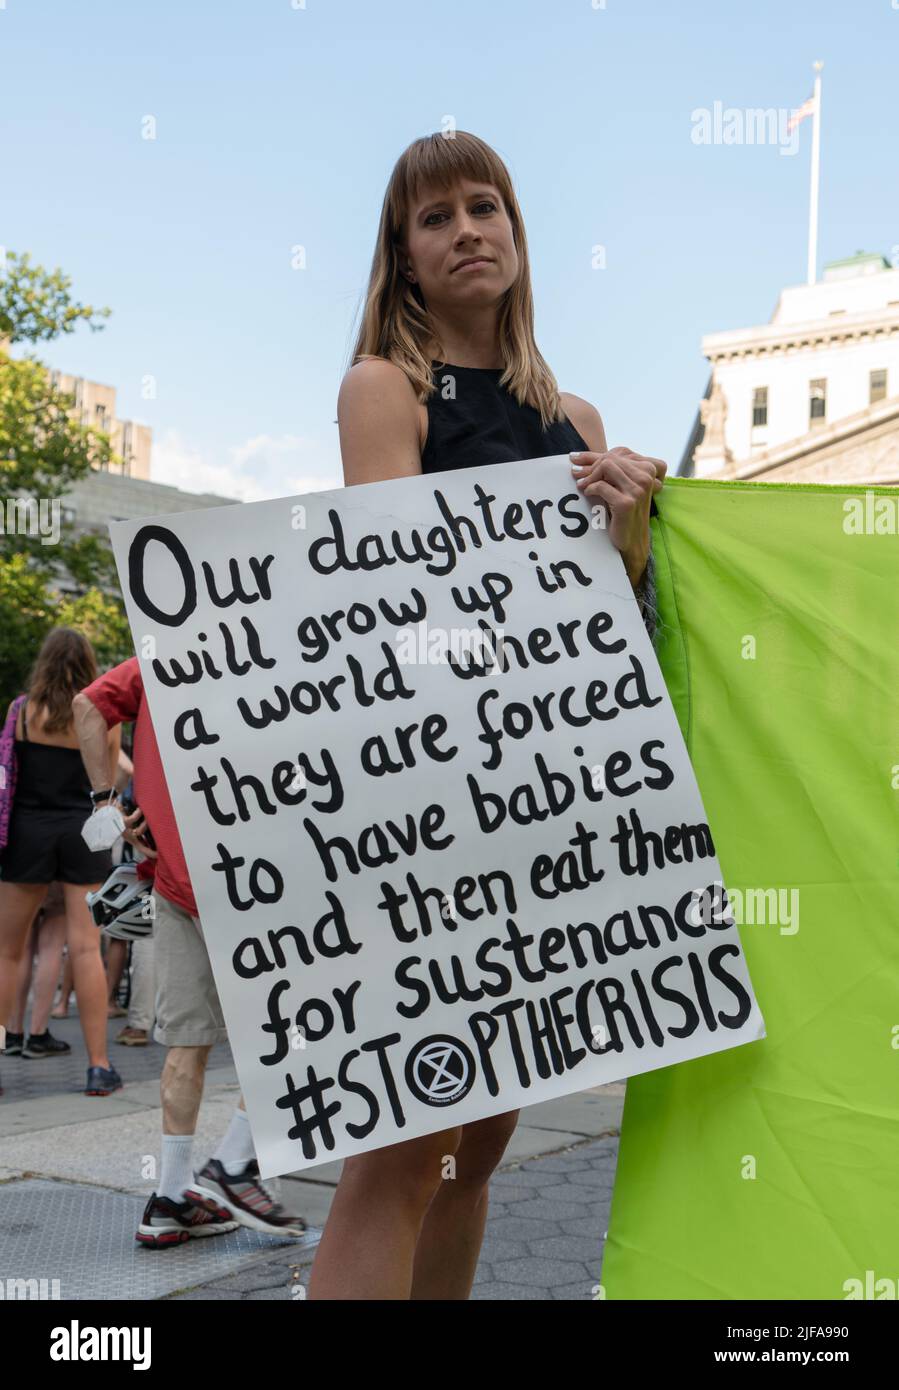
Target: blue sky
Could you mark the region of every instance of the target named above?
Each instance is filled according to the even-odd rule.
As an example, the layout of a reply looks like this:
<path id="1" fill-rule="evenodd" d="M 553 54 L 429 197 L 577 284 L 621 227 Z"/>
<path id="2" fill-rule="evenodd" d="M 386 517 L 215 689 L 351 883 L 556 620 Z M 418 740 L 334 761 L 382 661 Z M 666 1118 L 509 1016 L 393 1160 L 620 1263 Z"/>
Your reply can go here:
<path id="1" fill-rule="evenodd" d="M 0 112 L 3 166 L 0 244 L 70 273 L 78 297 L 115 310 L 102 334 L 81 333 L 46 348 L 50 364 L 118 387 L 120 414 L 148 422 L 154 430 L 154 478 L 251 500 L 340 484 L 336 399 L 367 277 L 386 179 L 404 145 L 452 120 L 493 144 L 509 166 L 524 213 L 533 267 L 538 342 L 563 388 L 593 401 L 605 419 L 608 440 L 678 463 L 707 377 L 701 334 L 768 320 L 781 286 L 805 281 L 811 121 L 804 121 L 795 157 L 769 145 L 696 145 L 690 137 L 696 108 L 795 108 L 811 93 L 813 59 L 824 60 L 819 265 L 862 248 L 899 256 L 899 191 L 895 75 L 899 43 L 899 0 L 682 0 L 592 0 L 378 0 L 144 0 L 0 0 Z M 146 115 L 156 118 L 156 140 L 140 138 Z M 291 267 L 291 250 L 305 247 L 306 270 Z M 590 264 L 595 245 L 605 247 L 605 270 Z M 141 394 L 148 375 L 156 380 L 155 400 Z"/>

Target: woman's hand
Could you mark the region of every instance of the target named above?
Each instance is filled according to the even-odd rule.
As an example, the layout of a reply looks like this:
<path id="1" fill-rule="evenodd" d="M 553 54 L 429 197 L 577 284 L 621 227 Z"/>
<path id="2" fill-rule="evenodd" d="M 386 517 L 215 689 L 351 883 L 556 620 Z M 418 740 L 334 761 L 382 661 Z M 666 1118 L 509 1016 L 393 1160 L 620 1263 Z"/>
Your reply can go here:
<path id="1" fill-rule="evenodd" d="M 650 552 L 649 513 L 653 495 L 662 488 L 667 466 L 663 461 L 641 455 L 621 445 L 606 452 L 585 451 L 572 454 L 572 469 L 577 485 L 586 497 L 595 497 L 606 503 L 610 516 L 607 528 L 612 542 L 622 555 L 631 585 L 635 587 L 643 574 Z"/>
<path id="2" fill-rule="evenodd" d="M 134 811 L 127 815 L 123 815 L 124 825 L 123 838 L 148 858 L 156 859 L 158 852 L 153 848 L 141 837 L 148 828 L 142 812 L 138 806 Z"/>

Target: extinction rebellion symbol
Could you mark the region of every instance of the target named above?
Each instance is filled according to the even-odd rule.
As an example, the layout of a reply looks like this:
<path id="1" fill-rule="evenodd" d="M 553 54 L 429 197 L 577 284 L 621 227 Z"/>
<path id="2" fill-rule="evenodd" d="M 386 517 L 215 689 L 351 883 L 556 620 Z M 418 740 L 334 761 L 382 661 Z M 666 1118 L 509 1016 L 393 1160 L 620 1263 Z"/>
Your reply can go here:
<path id="1" fill-rule="evenodd" d="M 450 1105 L 460 1100 L 469 1092 L 474 1082 L 475 1066 L 472 1053 L 461 1041 L 446 1035 L 434 1035 L 417 1043 L 408 1056 L 405 1069 L 406 1080 L 410 1090 L 420 1101 L 432 1106 Z"/>

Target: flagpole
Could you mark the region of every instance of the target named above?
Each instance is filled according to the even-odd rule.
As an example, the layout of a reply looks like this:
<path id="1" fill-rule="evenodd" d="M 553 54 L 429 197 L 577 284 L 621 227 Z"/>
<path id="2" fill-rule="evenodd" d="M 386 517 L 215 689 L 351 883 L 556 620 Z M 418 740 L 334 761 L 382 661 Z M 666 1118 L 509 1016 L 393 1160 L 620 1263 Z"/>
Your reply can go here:
<path id="1" fill-rule="evenodd" d="M 814 102 L 811 162 L 811 175 L 807 279 L 809 285 L 813 285 L 816 280 L 818 222 L 820 154 L 821 72 L 824 63 L 817 61 L 813 65 L 816 73 L 813 96 Z"/>

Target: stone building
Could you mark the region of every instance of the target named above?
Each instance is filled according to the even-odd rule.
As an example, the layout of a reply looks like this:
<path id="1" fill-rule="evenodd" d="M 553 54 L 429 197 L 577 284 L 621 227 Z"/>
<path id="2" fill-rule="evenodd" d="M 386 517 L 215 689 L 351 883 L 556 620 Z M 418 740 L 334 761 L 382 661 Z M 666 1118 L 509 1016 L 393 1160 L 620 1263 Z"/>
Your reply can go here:
<path id="1" fill-rule="evenodd" d="M 899 484 L 899 272 L 882 255 L 861 253 L 826 265 L 819 283 L 784 288 L 768 324 L 708 334 L 702 338 L 702 350 L 712 366 L 709 382 L 677 472 L 680 476 L 891 485 Z"/>

